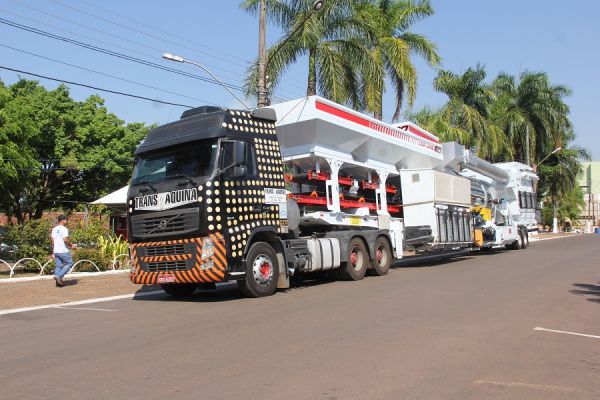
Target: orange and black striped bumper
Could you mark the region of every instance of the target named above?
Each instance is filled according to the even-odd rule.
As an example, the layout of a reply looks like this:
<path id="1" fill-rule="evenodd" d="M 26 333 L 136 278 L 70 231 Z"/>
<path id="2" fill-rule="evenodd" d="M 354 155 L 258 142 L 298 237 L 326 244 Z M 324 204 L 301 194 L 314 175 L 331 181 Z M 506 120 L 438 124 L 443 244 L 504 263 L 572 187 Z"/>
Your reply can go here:
<path id="1" fill-rule="evenodd" d="M 185 239 L 154 242 L 136 243 L 130 244 L 130 248 L 132 264 L 130 278 L 133 283 L 140 284 L 179 283 L 201 283 L 220 282 L 226 280 L 226 272 L 227 262 L 224 237 L 219 233 L 209 235 L 213 240 L 214 255 L 202 261 L 202 237 Z M 179 265 L 178 270 L 173 270 L 173 265 Z"/>

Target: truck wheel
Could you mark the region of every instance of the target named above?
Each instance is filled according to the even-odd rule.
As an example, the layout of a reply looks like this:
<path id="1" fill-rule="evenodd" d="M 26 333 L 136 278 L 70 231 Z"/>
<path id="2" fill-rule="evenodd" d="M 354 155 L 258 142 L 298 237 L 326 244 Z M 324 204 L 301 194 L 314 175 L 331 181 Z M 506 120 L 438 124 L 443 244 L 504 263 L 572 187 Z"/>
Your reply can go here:
<path id="1" fill-rule="evenodd" d="M 378 237 L 375 244 L 375 250 L 374 259 L 371 264 L 373 269 L 370 269 L 366 272 L 370 275 L 382 276 L 387 274 L 389 270 L 391 263 L 392 258 L 392 254 L 390 246 L 387 240 L 383 237 Z"/>
<path id="2" fill-rule="evenodd" d="M 528 232 L 526 228 L 523 228 L 522 230 L 523 244 L 523 248 L 527 248 L 529 245 L 529 239 Z"/>
<path id="3" fill-rule="evenodd" d="M 369 257 L 363 242 L 360 238 L 353 238 L 350 242 L 348 248 L 347 262 L 341 264 L 339 271 L 339 277 L 343 280 L 350 280 L 355 281 L 363 279 L 366 272 L 369 261 Z"/>
<path id="4" fill-rule="evenodd" d="M 521 231 L 519 229 L 518 233 L 517 238 L 510 246 L 510 249 L 515 250 L 519 250 L 523 248 L 523 236 Z"/>
<path id="5" fill-rule="evenodd" d="M 245 296 L 255 298 L 269 296 L 275 293 L 277 286 L 279 271 L 279 267 L 276 253 L 272 247 L 267 243 L 263 242 L 256 242 L 250 248 L 246 257 L 245 279 L 237 281 L 238 287 Z"/>
<path id="6" fill-rule="evenodd" d="M 164 291 L 169 295 L 173 297 L 179 298 L 183 298 L 191 296 L 195 292 L 197 288 L 197 284 L 162 284 L 161 286 Z"/>

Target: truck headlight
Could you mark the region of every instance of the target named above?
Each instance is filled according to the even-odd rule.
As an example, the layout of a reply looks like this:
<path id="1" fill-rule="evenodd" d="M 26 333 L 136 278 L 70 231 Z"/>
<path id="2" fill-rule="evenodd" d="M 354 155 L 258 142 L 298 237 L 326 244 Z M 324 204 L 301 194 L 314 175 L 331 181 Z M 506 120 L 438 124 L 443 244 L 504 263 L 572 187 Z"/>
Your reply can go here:
<path id="1" fill-rule="evenodd" d="M 211 237 L 207 237 L 202 239 L 202 252 L 201 256 L 202 260 L 206 260 L 214 255 L 214 242 Z"/>

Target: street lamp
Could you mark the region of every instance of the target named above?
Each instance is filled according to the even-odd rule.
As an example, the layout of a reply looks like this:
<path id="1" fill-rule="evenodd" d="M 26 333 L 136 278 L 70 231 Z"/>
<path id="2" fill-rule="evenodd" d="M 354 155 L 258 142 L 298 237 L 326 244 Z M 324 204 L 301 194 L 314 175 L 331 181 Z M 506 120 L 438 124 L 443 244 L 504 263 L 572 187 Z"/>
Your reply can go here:
<path id="1" fill-rule="evenodd" d="M 201 64 L 170 53 L 163 53 L 162 58 L 170 61 L 182 63 L 186 63 L 194 65 L 199 67 L 209 74 L 215 80 L 235 98 L 243 105 L 246 110 L 250 108 L 237 96 L 217 77 L 204 66 Z"/>
<path id="2" fill-rule="evenodd" d="M 555 149 L 546 156 L 540 161 L 536 164 L 534 166 L 534 171 L 537 171 L 537 167 L 541 164 L 548 158 L 552 155 L 556 153 L 562 149 L 562 147 L 558 147 Z"/>
<path id="3" fill-rule="evenodd" d="M 268 64 L 273 57 L 283 46 L 288 40 L 296 34 L 298 30 L 302 28 L 309 18 L 315 13 L 321 10 L 324 4 L 324 0 L 317 0 L 313 2 L 311 9 L 302 21 L 286 38 L 267 59 L 266 56 L 265 40 L 266 32 L 266 0 L 260 0 L 259 5 L 259 50 L 258 69 L 257 92 L 258 92 L 257 107 L 264 107 L 270 105 L 270 102 L 268 98 L 267 81 L 267 77 L 266 73 L 268 69 Z"/>

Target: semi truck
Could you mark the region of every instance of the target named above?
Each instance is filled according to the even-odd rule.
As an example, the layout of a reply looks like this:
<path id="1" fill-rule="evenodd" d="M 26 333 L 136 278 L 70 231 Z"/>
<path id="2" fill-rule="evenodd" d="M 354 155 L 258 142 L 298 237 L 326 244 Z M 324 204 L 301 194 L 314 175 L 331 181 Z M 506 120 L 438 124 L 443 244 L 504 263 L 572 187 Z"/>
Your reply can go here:
<path id="1" fill-rule="evenodd" d="M 507 193 L 520 189 L 497 181 L 490 171 L 474 167 L 458 154 L 459 147 L 446 146 L 433 134 L 411 123 L 388 124 L 317 96 L 303 98 L 249 111 L 206 106 L 185 111 L 179 120 L 153 129 L 134 152 L 135 166 L 128 193 L 128 232 L 130 240 L 131 282 L 138 284 L 159 284 L 171 296 L 188 296 L 199 287 L 212 287 L 219 282 L 234 280 L 247 297 L 271 296 L 278 288 L 289 288 L 291 277 L 323 271 L 343 280 L 360 280 L 366 275 L 386 275 L 393 261 L 408 258 L 458 254 L 478 246 L 513 245 L 520 237 L 503 231 L 505 226 L 522 221 L 512 213 Z M 487 209 L 509 217 L 503 226 L 496 217 L 481 220 L 474 216 L 487 216 Z M 498 167 L 502 176 L 511 174 L 512 167 Z M 455 157 L 446 157 L 444 148 L 456 150 Z"/>

